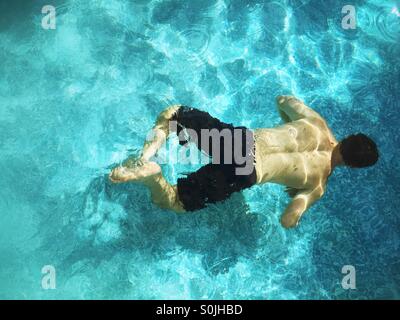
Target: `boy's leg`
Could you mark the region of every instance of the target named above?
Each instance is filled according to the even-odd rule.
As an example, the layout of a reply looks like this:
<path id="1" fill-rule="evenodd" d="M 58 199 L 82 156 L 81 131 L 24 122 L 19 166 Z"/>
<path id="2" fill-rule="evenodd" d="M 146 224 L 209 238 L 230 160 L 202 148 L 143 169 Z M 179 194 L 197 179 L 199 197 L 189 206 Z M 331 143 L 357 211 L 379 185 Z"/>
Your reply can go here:
<path id="1" fill-rule="evenodd" d="M 139 159 L 132 157 L 123 162 L 123 166 L 128 167 L 132 167 L 143 164 L 143 162 L 150 161 L 151 157 L 153 157 L 166 141 L 170 133 L 170 121 L 172 120 L 177 122 L 177 130 L 176 134 L 179 136 L 183 128 L 194 130 L 196 133 L 198 138 L 197 145 L 200 150 L 201 148 L 201 129 L 215 129 L 219 130 L 228 129 L 232 130 L 234 127 L 230 124 L 226 124 L 215 118 L 206 112 L 193 108 L 188 107 L 181 105 L 174 105 L 167 108 L 160 113 L 152 130 L 153 135 L 151 139 L 146 141 L 144 145 Z M 202 150 L 208 154 L 209 154 L 212 149 L 212 140 L 209 148 L 211 150 Z M 180 144 L 184 144 L 188 141 L 180 141 Z"/>
<path id="2" fill-rule="evenodd" d="M 150 190 L 153 203 L 164 209 L 168 209 L 177 212 L 183 212 L 185 211 L 182 204 L 179 200 L 177 189 L 177 187 L 170 184 L 167 181 L 162 175 L 160 166 L 154 162 L 145 162 L 142 166 L 134 168 L 120 167 L 114 169 L 110 176 L 111 181 L 116 183 L 129 182 L 139 182 L 147 186 Z"/>
<path id="3" fill-rule="evenodd" d="M 135 166 L 139 160 L 139 164 L 142 162 L 150 161 L 151 157 L 153 157 L 166 141 L 169 134 L 169 122 L 174 116 L 181 106 L 182 105 L 174 105 L 167 108 L 160 113 L 152 130 L 152 135 L 151 139 L 146 141 L 144 145 L 139 159 L 129 158 L 123 163 L 123 166 L 130 167 Z"/>
<path id="4" fill-rule="evenodd" d="M 153 203 L 163 209 L 171 210 L 178 213 L 181 213 L 185 212 L 183 205 L 180 201 L 178 195 L 177 186 L 169 184 L 166 180 L 161 173 L 159 173 L 144 181 L 143 182 L 150 190 Z"/>
<path id="5" fill-rule="evenodd" d="M 166 140 L 169 134 L 169 121 L 175 114 L 179 109 L 181 105 L 175 105 L 167 108 L 159 114 L 157 120 L 153 129 L 153 136 L 151 140 L 146 141 L 143 147 L 141 154 L 139 158 L 135 157 L 130 157 L 122 163 L 122 165 L 112 170 L 110 177 L 111 181 L 116 183 L 119 182 L 124 182 L 132 180 L 138 180 L 138 177 L 131 177 L 129 170 L 124 170 L 130 168 L 134 169 L 138 167 L 142 167 L 150 161 L 151 157 L 155 155 L 158 150 L 159 150 Z M 146 175 L 146 169 L 140 172 Z M 153 171 L 151 169 L 149 173 L 150 175 Z M 118 174 L 113 174 L 117 171 L 118 169 Z M 126 173 L 126 177 L 125 178 L 124 173 Z M 118 181 L 119 178 L 122 181 Z"/>
<path id="6" fill-rule="evenodd" d="M 165 142 L 169 134 L 169 122 L 174 116 L 181 106 L 175 105 L 169 107 L 159 114 L 155 125 L 153 128 L 153 135 L 152 139 L 145 142 L 141 155 L 139 159 L 129 158 L 120 166 L 114 169 L 109 176 L 111 181 L 115 183 L 119 183 L 133 181 L 140 182 L 147 186 L 150 190 L 153 202 L 162 208 L 172 210 L 176 212 L 185 212 L 184 208 L 178 198 L 177 187 L 169 184 L 162 174 L 160 166 L 157 163 L 149 161 L 161 147 Z"/>

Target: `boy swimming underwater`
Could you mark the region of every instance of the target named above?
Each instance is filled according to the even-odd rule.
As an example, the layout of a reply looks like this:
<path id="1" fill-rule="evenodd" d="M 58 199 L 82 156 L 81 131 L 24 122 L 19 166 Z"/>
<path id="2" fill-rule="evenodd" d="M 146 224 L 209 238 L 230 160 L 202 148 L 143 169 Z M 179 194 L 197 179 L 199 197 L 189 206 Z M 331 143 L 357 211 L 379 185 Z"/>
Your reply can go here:
<path id="1" fill-rule="evenodd" d="M 134 181 L 143 183 L 150 189 L 153 202 L 162 208 L 169 209 L 179 213 L 198 210 L 205 207 L 209 203 L 213 203 L 227 199 L 233 193 L 255 185 L 270 182 L 286 185 L 292 200 L 281 217 L 281 224 L 287 228 L 295 227 L 306 210 L 323 196 L 327 181 L 334 168 L 345 165 L 354 168 L 371 166 L 378 161 L 378 153 L 376 144 L 364 134 L 350 135 L 338 143 L 325 121 L 319 114 L 294 97 L 290 96 L 278 96 L 277 101 L 278 111 L 285 124 L 274 128 L 262 128 L 251 130 L 224 123 L 200 110 L 179 105 L 169 107 L 160 114 L 153 130 L 155 134 L 154 139 L 146 142 L 136 167 L 119 166 L 110 173 L 110 180 L 115 183 Z M 184 130 L 190 130 L 196 134 L 195 142 L 200 149 L 213 158 L 213 163 L 208 164 L 184 178 L 179 178 L 176 185 L 169 184 L 163 176 L 159 165 L 150 160 L 165 142 L 171 130 L 170 121 L 175 121 L 178 125 L 176 131 L 178 135 Z M 231 141 L 226 138 L 215 148 L 216 142 L 202 137 L 202 129 L 224 131 L 230 133 L 241 131 L 241 135 L 232 134 Z M 251 169 L 245 168 L 236 156 L 238 152 L 246 157 L 246 164 L 251 163 Z M 222 163 L 214 161 L 214 158 L 223 159 Z M 230 161 L 224 160 L 230 157 Z"/>

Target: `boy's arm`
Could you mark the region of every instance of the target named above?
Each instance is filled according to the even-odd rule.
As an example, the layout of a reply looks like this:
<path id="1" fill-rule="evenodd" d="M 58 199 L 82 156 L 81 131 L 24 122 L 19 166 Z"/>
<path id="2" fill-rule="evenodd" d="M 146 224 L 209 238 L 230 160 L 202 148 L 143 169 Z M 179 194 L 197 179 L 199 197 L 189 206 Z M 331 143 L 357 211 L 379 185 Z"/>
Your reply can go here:
<path id="1" fill-rule="evenodd" d="M 280 114 L 282 119 L 286 122 L 295 121 L 304 118 L 310 118 L 315 117 L 321 118 L 321 116 L 315 111 L 309 107 L 305 105 L 302 101 L 292 96 L 278 96 L 276 100 L 277 102 L 278 110 Z"/>
<path id="2" fill-rule="evenodd" d="M 281 224 L 286 228 L 292 228 L 297 226 L 300 219 L 306 210 L 311 207 L 311 205 L 321 198 L 324 193 L 324 186 L 320 185 L 312 190 L 305 190 L 300 192 L 294 196 L 291 202 L 286 209 L 283 214 L 281 218 Z"/>

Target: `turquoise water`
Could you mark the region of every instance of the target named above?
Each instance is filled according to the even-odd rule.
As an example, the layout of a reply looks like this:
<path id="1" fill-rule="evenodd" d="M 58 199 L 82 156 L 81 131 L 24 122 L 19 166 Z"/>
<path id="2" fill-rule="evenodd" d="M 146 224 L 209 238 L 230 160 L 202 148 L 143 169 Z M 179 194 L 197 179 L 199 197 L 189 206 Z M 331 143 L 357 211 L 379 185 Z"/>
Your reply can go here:
<path id="1" fill-rule="evenodd" d="M 348 1 L 333 0 L 239 1 L 220 0 L 164 1 L 90 1 L 78 0 L 52 1 L 2 1 L 0 6 L 0 299 L 49 299 L 155 299 L 349 299 L 400 298 L 399 181 L 400 177 L 399 92 L 399 1 L 351 1 L 356 7 L 358 20 L 356 30 L 341 29 L 342 8 Z M 140 148 L 158 113 L 170 104 L 184 104 L 201 108 L 224 121 L 253 128 L 276 126 L 280 121 L 275 106 L 275 97 L 281 94 L 295 94 L 324 116 L 339 139 L 355 132 L 363 132 L 376 139 L 382 157 L 376 166 L 362 170 L 339 169 L 330 179 L 326 194 L 305 216 L 297 230 L 284 230 L 279 223 L 280 214 L 289 200 L 282 187 L 270 184 L 254 187 L 234 196 L 229 200 L 193 214 L 177 215 L 153 206 L 147 189 L 138 185 L 111 185 L 107 179 L 108 170 Z M 52 3 L 58 9 L 56 30 L 41 29 L 41 7 Z M 344 290 L 341 285 L 343 264 L 356 267 L 356 290 Z M 41 268 L 52 264 L 56 270 L 56 290 L 43 290 Z M 186 167 L 164 164 L 163 171 L 173 183 Z"/>

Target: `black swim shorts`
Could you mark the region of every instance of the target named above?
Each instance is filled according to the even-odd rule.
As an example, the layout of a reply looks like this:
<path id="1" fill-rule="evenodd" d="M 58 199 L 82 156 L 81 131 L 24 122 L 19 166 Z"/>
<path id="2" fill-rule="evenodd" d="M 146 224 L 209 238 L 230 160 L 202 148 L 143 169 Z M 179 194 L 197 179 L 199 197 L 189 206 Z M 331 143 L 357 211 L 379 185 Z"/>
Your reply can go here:
<path id="1" fill-rule="evenodd" d="M 197 171 L 189 174 L 182 178 L 178 178 L 177 187 L 179 198 L 183 205 L 186 211 L 193 211 L 201 209 L 205 207 L 207 203 L 213 203 L 227 199 L 233 193 L 252 186 L 256 183 L 256 172 L 254 166 L 254 140 L 253 133 L 248 129 L 244 127 L 235 127 L 231 124 L 224 123 L 207 113 L 194 108 L 181 106 L 171 120 L 177 122 L 177 133 L 180 138 L 180 145 L 188 144 L 188 139 L 183 139 L 181 132 L 185 129 L 186 137 L 191 128 L 195 132 L 197 137 L 193 140 L 189 133 L 190 141 L 195 142 L 198 148 L 207 154 L 212 158 L 212 162 L 202 167 Z M 224 137 L 219 140 L 217 149 L 212 147 L 216 140 L 212 139 L 211 136 L 202 136 L 201 129 L 211 130 L 216 129 L 220 132 L 225 129 L 226 135 L 220 135 Z M 240 153 L 240 157 L 235 156 Z M 217 157 L 218 161 L 214 161 Z"/>

